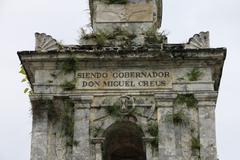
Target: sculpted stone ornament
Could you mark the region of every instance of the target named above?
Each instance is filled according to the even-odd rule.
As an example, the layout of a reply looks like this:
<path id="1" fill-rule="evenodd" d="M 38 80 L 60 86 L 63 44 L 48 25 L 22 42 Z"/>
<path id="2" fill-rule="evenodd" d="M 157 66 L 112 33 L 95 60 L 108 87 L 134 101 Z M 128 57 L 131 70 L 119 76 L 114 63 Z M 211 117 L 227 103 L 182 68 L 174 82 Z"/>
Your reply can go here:
<path id="1" fill-rule="evenodd" d="M 199 49 L 208 48 L 210 47 L 209 40 L 209 32 L 200 32 L 199 34 L 195 34 L 192 38 L 190 38 L 188 42 L 185 46 L 186 49 Z"/>
<path id="2" fill-rule="evenodd" d="M 135 103 L 135 99 L 133 97 L 129 96 L 122 96 L 120 97 L 121 103 L 121 104 L 119 112 L 121 115 L 128 115 L 134 111 L 136 106 Z"/>
<path id="3" fill-rule="evenodd" d="M 61 47 L 59 43 L 54 39 L 52 38 L 53 37 L 44 33 L 35 33 L 36 42 L 35 46 L 35 50 L 37 51 L 44 52 L 55 50 L 59 50 Z"/>
<path id="4" fill-rule="evenodd" d="M 100 30 L 112 31 L 113 30 L 117 27 L 125 28 L 127 30 L 131 32 L 139 33 L 143 33 L 150 29 L 151 28 L 160 28 L 162 19 L 162 0 L 128 0 L 126 4 L 116 4 L 106 3 L 105 1 L 101 0 L 89 0 L 90 9 L 91 15 L 91 19 L 93 28 L 95 31 Z"/>

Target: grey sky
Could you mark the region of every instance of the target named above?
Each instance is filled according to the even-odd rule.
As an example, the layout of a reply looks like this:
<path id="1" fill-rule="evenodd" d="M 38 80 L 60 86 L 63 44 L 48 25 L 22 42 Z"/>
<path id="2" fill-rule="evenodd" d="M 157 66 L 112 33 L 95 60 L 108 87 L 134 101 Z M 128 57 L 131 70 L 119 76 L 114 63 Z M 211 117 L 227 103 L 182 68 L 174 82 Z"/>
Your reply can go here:
<path id="1" fill-rule="evenodd" d="M 1 91 L 0 120 L 0 160 L 25 160 L 29 159 L 31 134 L 31 119 L 29 99 L 23 92 L 25 85 L 21 83 L 22 77 L 18 74 L 19 66 L 19 61 L 16 52 L 19 50 L 34 50 L 34 32 L 44 32 L 51 35 L 58 40 L 63 40 L 65 44 L 77 44 L 78 32 L 80 27 L 85 26 L 89 23 L 88 6 L 88 0 L 0 0 L 0 66 L 1 80 L 0 87 Z M 193 35 L 202 31 L 210 31 L 211 47 L 228 47 L 228 55 L 226 61 L 222 79 L 216 112 L 217 120 L 217 132 L 218 152 L 220 160 L 239 160 L 240 124 L 239 109 L 238 102 L 240 97 L 238 91 L 240 91 L 240 53 L 239 55 L 240 47 L 238 38 L 240 37 L 240 0 L 164 0 L 164 11 L 163 22 L 161 30 L 164 30 L 169 33 L 168 37 L 170 43 L 180 43 L 185 42 Z"/>

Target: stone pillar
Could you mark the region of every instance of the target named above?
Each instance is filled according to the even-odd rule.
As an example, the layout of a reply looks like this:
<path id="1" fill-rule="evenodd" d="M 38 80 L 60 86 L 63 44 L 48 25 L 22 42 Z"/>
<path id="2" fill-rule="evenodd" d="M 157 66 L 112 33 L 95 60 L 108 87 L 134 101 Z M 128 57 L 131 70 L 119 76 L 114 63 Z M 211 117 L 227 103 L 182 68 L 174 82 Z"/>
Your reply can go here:
<path id="1" fill-rule="evenodd" d="M 52 99 L 40 97 L 36 97 L 32 96 L 31 98 L 30 96 L 32 107 L 33 120 L 32 125 L 32 134 L 31 153 L 31 160 L 47 160 L 47 156 L 48 140 L 48 108 L 51 107 L 52 103 Z"/>
<path id="2" fill-rule="evenodd" d="M 102 160 L 102 148 L 101 150 L 102 144 L 101 143 L 97 143 L 95 146 L 96 152 L 96 160 Z"/>
<path id="3" fill-rule="evenodd" d="M 93 138 L 92 141 L 93 145 L 94 143 L 95 149 L 95 159 L 93 160 L 102 160 L 103 154 L 102 150 L 102 146 L 104 142 L 105 138 L 101 137 L 102 138 L 98 137 L 100 138 Z"/>
<path id="4" fill-rule="evenodd" d="M 79 144 L 75 146 L 73 146 L 73 155 L 72 160 L 89 160 L 91 159 L 90 150 L 90 146 L 89 127 L 89 120 L 90 108 L 92 101 L 92 97 L 86 96 L 72 96 L 71 99 L 73 100 L 74 104 L 74 141 L 75 141 Z"/>
<path id="5" fill-rule="evenodd" d="M 144 140 L 146 149 L 146 160 L 152 160 L 153 158 L 153 154 L 151 142 L 151 138 L 150 140 L 145 138 L 142 140 Z"/>
<path id="6" fill-rule="evenodd" d="M 217 160 L 216 140 L 215 121 L 215 108 L 217 96 L 217 93 L 215 92 L 211 93 L 207 93 L 200 95 L 196 96 L 199 101 L 198 105 L 199 111 L 199 125 L 200 143 L 201 145 L 200 150 L 200 154 L 201 160 Z"/>
<path id="7" fill-rule="evenodd" d="M 157 108 L 158 125 L 159 131 L 159 157 L 161 157 L 161 159 L 168 160 L 176 160 L 176 150 L 174 125 L 170 122 L 166 122 L 165 118 L 170 112 L 170 115 L 173 111 L 173 101 L 176 96 L 176 95 L 169 93 L 162 93 L 164 94 L 159 94 L 155 95 L 155 99 Z"/>

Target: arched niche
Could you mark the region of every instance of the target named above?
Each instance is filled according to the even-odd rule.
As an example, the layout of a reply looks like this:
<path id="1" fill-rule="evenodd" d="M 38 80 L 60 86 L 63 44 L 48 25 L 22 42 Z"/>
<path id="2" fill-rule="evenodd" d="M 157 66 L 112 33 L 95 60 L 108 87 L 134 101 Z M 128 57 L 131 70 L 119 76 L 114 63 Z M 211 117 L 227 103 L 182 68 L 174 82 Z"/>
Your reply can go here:
<path id="1" fill-rule="evenodd" d="M 140 127 L 134 123 L 129 121 L 120 121 L 122 122 L 117 122 L 113 124 L 106 130 L 104 134 L 105 140 L 103 146 L 103 154 L 104 160 L 146 160 L 146 158 L 145 147 L 142 139 L 144 135 Z"/>

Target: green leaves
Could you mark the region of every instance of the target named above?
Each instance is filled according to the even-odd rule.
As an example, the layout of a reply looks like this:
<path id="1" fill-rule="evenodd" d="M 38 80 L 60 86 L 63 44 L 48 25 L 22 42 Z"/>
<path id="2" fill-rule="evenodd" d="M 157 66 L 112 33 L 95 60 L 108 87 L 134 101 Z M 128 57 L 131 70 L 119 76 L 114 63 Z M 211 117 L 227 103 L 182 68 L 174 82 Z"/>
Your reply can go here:
<path id="1" fill-rule="evenodd" d="M 189 81 L 195 81 L 199 80 L 199 79 L 202 75 L 203 73 L 197 68 L 193 68 L 188 74 L 187 72 L 187 77 Z"/>
<path id="2" fill-rule="evenodd" d="M 129 32 L 128 31 L 121 28 L 116 28 L 113 32 L 109 32 L 104 30 L 98 30 L 95 32 L 92 31 L 91 33 L 87 34 L 85 30 L 83 29 L 81 29 L 81 36 L 80 41 L 83 40 L 91 40 L 97 44 L 98 46 L 102 47 L 107 45 L 109 46 L 116 45 L 115 42 L 121 42 L 121 44 L 118 44 L 119 46 L 124 47 L 128 47 L 133 43 L 133 39 L 136 38 L 136 35 Z"/>
<path id="3" fill-rule="evenodd" d="M 24 78 L 20 81 L 23 83 L 27 83 L 27 87 L 25 88 L 23 92 L 26 94 L 31 95 L 32 94 L 32 90 L 30 84 L 30 82 L 29 82 L 25 71 L 22 65 L 21 64 L 19 72 Z"/>
<path id="4" fill-rule="evenodd" d="M 25 76 L 26 76 L 26 73 L 22 65 L 20 67 L 19 73 Z"/>
<path id="5" fill-rule="evenodd" d="M 192 150 L 200 150 L 201 146 L 200 139 L 195 137 L 192 137 L 192 141 L 190 142 L 192 142 L 191 146 Z"/>
<path id="6" fill-rule="evenodd" d="M 24 93 L 28 93 L 29 89 L 30 88 L 25 88 L 24 91 Z"/>

